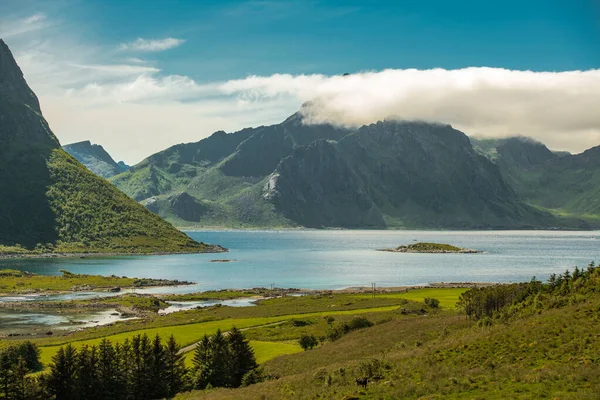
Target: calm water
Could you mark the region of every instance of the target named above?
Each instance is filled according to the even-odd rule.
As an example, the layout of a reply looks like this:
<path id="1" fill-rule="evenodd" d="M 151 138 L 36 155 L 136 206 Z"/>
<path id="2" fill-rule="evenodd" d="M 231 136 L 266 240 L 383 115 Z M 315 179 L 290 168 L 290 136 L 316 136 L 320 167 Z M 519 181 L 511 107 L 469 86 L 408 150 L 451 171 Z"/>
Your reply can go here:
<path id="1" fill-rule="evenodd" d="M 431 282 L 505 282 L 526 281 L 534 277 L 545 280 L 551 272 L 561 272 L 576 265 L 583 266 L 592 261 L 600 262 L 600 232 L 526 232 L 504 231 L 498 232 L 360 231 L 208 231 L 188 233 L 192 238 L 210 243 L 217 243 L 229 248 L 230 253 L 187 255 L 110 257 L 90 259 L 0 260 L 0 267 L 24 270 L 40 274 L 59 275 L 62 268 L 77 273 L 175 279 L 194 281 L 196 285 L 184 287 L 152 289 L 145 292 L 187 292 L 212 289 L 266 287 L 270 286 L 320 289 L 367 285 L 373 282 L 380 286 L 419 285 Z M 413 243 L 415 241 L 428 241 L 444 243 L 481 250 L 483 254 L 409 254 L 377 252 L 376 249 Z M 212 263 L 213 259 L 233 259 L 231 263 Z"/>

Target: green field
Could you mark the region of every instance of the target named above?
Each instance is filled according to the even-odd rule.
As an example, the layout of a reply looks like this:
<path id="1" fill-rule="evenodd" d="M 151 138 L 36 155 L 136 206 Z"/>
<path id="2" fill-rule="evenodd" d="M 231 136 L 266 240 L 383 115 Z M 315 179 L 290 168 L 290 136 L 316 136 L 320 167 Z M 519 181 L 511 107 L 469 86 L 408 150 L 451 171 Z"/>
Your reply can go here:
<path id="1" fill-rule="evenodd" d="M 441 308 L 453 309 L 458 301 L 459 296 L 467 290 L 466 288 L 425 288 L 421 289 L 417 289 L 399 293 L 379 293 L 375 296 L 379 298 L 404 299 L 419 302 L 423 302 L 425 298 L 435 298 L 439 300 Z M 367 298 L 372 297 L 372 294 L 365 294 L 355 295 L 359 298 Z"/>
<path id="2" fill-rule="evenodd" d="M 388 306 L 364 309 L 336 311 L 329 311 L 301 314 L 293 314 L 280 316 L 257 318 L 245 318 L 229 319 L 199 323 L 154 328 L 132 331 L 85 340 L 75 341 L 71 341 L 75 346 L 91 345 L 98 345 L 103 338 L 107 338 L 113 342 L 119 342 L 138 334 L 146 334 L 152 337 L 158 334 L 162 339 L 166 339 L 172 334 L 181 346 L 187 346 L 200 340 L 205 334 L 209 335 L 215 332 L 219 329 L 222 331 L 228 331 L 234 326 L 240 329 L 270 324 L 291 319 L 311 317 L 320 317 L 334 315 L 356 315 L 365 313 L 382 312 L 395 310 L 399 306 Z M 48 364 L 53 356 L 57 352 L 61 345 L 70 341 L 68 339 L 62 343 L 55 345 L 47 346 L 41 345 L 41 359 L 44 364 Z"/>

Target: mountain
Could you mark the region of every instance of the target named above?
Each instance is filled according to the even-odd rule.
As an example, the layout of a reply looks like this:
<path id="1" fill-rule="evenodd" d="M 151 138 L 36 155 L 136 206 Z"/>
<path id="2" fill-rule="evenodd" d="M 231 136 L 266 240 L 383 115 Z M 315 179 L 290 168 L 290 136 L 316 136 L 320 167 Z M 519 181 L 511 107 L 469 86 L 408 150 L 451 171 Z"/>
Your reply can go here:
<path id="1" fill-rule="evenodd" d="M 513 137 L 504 139 L 488 140 L 474 140 L 474 145 L 493 161 L 499 168 L 506 180 L 525 201 L 538 207 L 543 208 L 563 217 L 581 219 L 594 226 L 600 226 L 600 146 L 592 148 L 580 154 L 572 154 L 561 152 L 552 152 L 543 144 L 528 138 L 520 137 Z"/>
<path id="2" fill-rule="evenodd" d="M 246 129 L 229 134 L 220 131 L 196 143 L 180 144 L 151 156 L 126 172 L 109 179 L 119 188 L 155 212 L 179 226 L 277 227 L 284 226 L 364 228 L 407 227 L 450 228 L 523 228 L 556 226 L 557 220 L 549 214 L 539 211 L 521 201 L 503 178 L 497 166 L 473 149 L 467 136 L 447 125 L 407 122 L 387 121 L 355 129 L 342 128 L 326 124 L 317 125 L 305 124 L 300 111 L 279 124 Z"/>
<path id="3" fill-rule="evenodd" d="M 89 141 L 83 141 L 62 146 L 63 149 L 94 173 L 102 177 L 107 178 L 126 171 L 130 168 L 126 164 L 121 161 L 119 163 L 115 162 L 111 156 L 107 153 L 101 145 L 93 144 Z"/>
<path id="4" fill-rule="evenodd" d="M 27 84 L 7 45 L 0 38 L 0 252 L 20 250 L 19 246 L 42 251 L 73 252 L 112 252 L 125 253 L 222 251 L 220 247 L 196 242 L 116 189 L 113 185 L 89 171 L 75 159 L 61 149 L 59 142 L 50 129 L 42 114 L 38 100 Z"/>

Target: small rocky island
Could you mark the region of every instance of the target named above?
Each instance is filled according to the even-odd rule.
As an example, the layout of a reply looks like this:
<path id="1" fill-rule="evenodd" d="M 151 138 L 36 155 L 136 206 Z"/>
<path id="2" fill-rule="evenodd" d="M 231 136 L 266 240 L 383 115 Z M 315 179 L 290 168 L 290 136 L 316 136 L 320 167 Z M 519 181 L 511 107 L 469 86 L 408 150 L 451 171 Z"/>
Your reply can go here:
<path id="1" fill-rule="evenodd" d="M 430 243 L 422 242 L 412 244 L 408 245 L 401 245 L 396 248 L 386 249 L 379 249 L 378 251 L 394 252 L 403 253 L 457 253 L 466 254 L 479 253 L 479 251 L 471 249 L 463 248 L 458 247 L 447 244 Z"/>

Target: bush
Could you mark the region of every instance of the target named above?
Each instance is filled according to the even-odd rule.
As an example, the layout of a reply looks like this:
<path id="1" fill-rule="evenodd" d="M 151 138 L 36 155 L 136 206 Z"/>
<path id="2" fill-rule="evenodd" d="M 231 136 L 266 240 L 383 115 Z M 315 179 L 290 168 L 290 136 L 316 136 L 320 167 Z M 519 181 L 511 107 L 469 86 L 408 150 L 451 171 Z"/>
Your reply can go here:
<path id="1" fill-rule="evenodd" d="M 426 305 L 431 308 L 435 309 L 439 308 L 440 302 L 438 299 L 432 298 L 425 298 L 424 301 L 425 305 Z"/>
<path id="2" fill-rule="evenodd" d="M 367 361 L 360 362 L 358 369 L 361 377 L 376 380 L 383 379 L 386 370 L 392 369 L 391 368 L 390 364 L 380 359 L 374 358 Z"/>
<path id="3" fill-rule="evenodd" d="M 349 330 L 352 331 L 366 328 L 371 327 L 374 325 L 371 321 L 364 317 L 354 317 L 347 325 Z"/>
<path id="4" fill-rule="evenodd" d="M 298 342 L 299 344 L 305 351 L 313 348 L 318 345 L 318 339 L 313 335 L 302 335 L 299 340 Z"/>
<path id="5" fill-rule="evenodd" d="M 261 369 L 257 368 L 246 373 L 243 377 L 241 382 L 241 386 L 244 387 L 258 383 L 262 382 L 264 381 L 264 377 L 263 373 Z"/>

